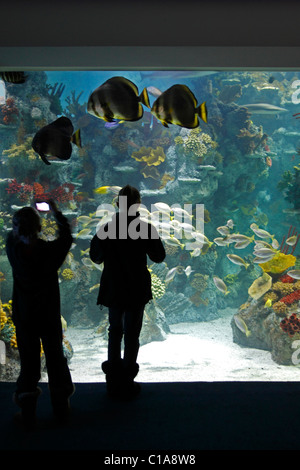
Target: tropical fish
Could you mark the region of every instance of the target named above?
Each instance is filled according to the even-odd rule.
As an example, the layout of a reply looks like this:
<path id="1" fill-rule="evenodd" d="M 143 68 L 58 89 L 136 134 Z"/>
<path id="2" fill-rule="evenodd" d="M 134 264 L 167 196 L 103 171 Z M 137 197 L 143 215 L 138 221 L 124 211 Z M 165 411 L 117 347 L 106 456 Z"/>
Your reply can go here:
<path id="1" fill-rule="evenodd" d="M 147 89 L 148 93 L 157 98 L 158 97 L 162 94 L 162 91 L 157 88 L 158 87 L 152 86 L 151 86 L 147 87 Z"/>
<path id="2" fill-rule="evenodd" d="M 236 233 L 229 235 L 229 239 L 234 242 L 241 242 L 248 241 L 249 243 L 253 241 L 254 240 L 254 236 L 250 237 L 247 236 L 242 234 Z"/>
<path id="3" fill-rule="evenodd" d="M 269 308 L 272 306 L 272 301 L 269 297 L 269 299 L 267 299 L 264 305 L 264 307 Z"/>
<path id="4" fill-rule="evenodd" d="M 90 236 L 91 228 L 86 228 L 82 230 L 77 234 L 76 238 L 86 239 L 91 237 Z"/>
<path id="5" fill-rule="evenodd" d="M 246 108 L 253 114 L 275 115 L 285 112 L 289 111 L 287 109 L 272 105 L 273 104 L 263 103 L 259 103 L 255 104 L 245 104 L 241 106 Z"/>
<path id="6" fill-rule="evenodd" d="M 117 195 L 122 188 L 119 186 L 101 186 L 101 187 L 94 189 L 94 192 L 98 194 L 108 194 L 106 193 L 111 192 Z"/>
<path id="7" fill-rule="evenodd" d="M 102 266 L 99 265 L 95 263 L 89 258 L 82 258 L 82 263 L 87 267 L 92 269 L 96 269 L 102 271 Z"/>
<path id="8" fill-rule="evenodd" d="M 184 246 L 184 245 L 180 243 L 180 242 L 177 238 L 173 237 L 166 237 L 165 239 L 164 237 L 164 241 L 167 245 L 174 246 L 180 246 L 182 249 Z"/>
<path id="9" fill-rule="evenodd" d="M 230 230 L 228 226 L 227 225 L 225 226 L 221 226 L 217 228 L 217 230 L 221 235 L 228 236 L 230 234 Z"/>
<path id="10" fill-rule="evenodd" d="M 199 247 L 196 248 L 190 253 L 191 257 L 195 257 L 200 256 L 201 252 L 201 248 Z"/>
<path id="11" fill-rule="evenodd" d="M 215 244 L 216 243 L 219 246 L 228 246 L 230 243 L 229 239 L 226 237 L 224 238 L 218 237 L 213 240 Z"/>
<path id="12" fill-rule="evenodd" d="M 177 272 L 177 267 L 173 267 L 175 268 L 171 268 L 168 272 L 166 276 L 165 281 L 167 283 L 173 280 Z"/>
<path id="13" fill-rule="evenodd" d="M 61 322 L 62 328 L 65 332 L 67 329 L 67 323 L 63 316 L 61 316 Z"/>
<path id="14" fill-rule="evenodd" d="M 245 262 L 242 258 L 237 255 L 233 254 L 226 254 L 227 258 L 233 263 L 237 265 L 244 266 L 246 270 L 250 264 Z"/>
<path id="15" fill-rule="evenodd" d="M 142 118 L 143 114 L 143 110 L 142 103 L 150 109 L 150 103 L 146 87 L 139 96 L 138 87 L 131 81 L 123 77 L 117 76 L 109 79 L 93 91 L 88 100 L 87 108 L 87 112 L 98 118 L 105 120 L 107 122 L 114 122 L 115 120 L 136 121 Z"/>
<path id="16" fill-rule="evenodd" d="M 3 71 L 5 72 L 0 72 L 0 79 L 4 80 L 6 82 L 17 84 L 23 83 L 25 82 L 27 77 L 26 77 L 24 72 L 23 72 Z"/>
<path id="17" fill-rule="evenodd" d="M 159 203 L 155 203 L 154 206 L 157 210 L 157 211 L 168 214 L 168 215 L 170 214 L 172 210 L 170 206 L 168 204 L 161 202 L 157 202 Z"/>
<path id="18" fill-rule="evenodd" d="M 288 271 L 287 274 L 294 279 L 300 280 L 300 270 L 290 270 L 292 271 Z"/>
<path id="19" fill-rule="evenodd" d="M 245 322 L 238 314 L 234 315 L 234 320 L 236 325 L 241 332 L 243 332 L 248 338 L 251 334 L 251 333 L 247 326 Z"/>
<path id="20" fill-rule="evenodd" d="M 214 276 L 213 279 L 215 285 L 218 290 L 222 292 L 223 292 L 226 296 L 229 292 L 226 285 L 223 280 L 216 276 Z"/>
<path id="21" fill-rule="evenodd" d="M 35 135 L 32 141 L 32 147 L 41 157 L 45 164 L 50 165 L 50 163 L 47 159 L 46 156 L 56 157 L 62 160 L 67 160 L 71 157 L 72 149 L 72 142 L 81 148 L 80 130 L 78 129 L 73 135 L 74 129 L 72 123 L 67 117 L 61 117 L 48 125 L 40 129 Z"/>
<path id="22" fill-rule="evenodd" d="M 273 245 L 273 240 L 271 245 L 267 242 L 263 240 L 254 240 L 255 245 L 255 249 L 257 249 L 261 248 L 266 247 L 270 249 L 274 248 Z M 276 242 L 276 240 L 274 241 Z M 276 245 L 276 243 L 274 244 Z"/>
<path id="23" fill-rule="evenodd" d="M 234 223 L 232 219 L 229 219 L 226 224 L 226 226 L 230 228 L 231 230 L 233 228 L 235 224 Z"/>
<path id="24" fill-rule="evenodd" d="M 266 162 L 267 166 L 272 167 L 272 161 L 271 157 L 267 156 L 266 158 Z"/>
<path id="25" fill-rule="evenodd" d="M 272 242 L 272 246 L 274 249 L 278 249 L 279 247 L 279 242 L 275 239 L 273 239 Z"/>
<path id="26" fill-rule="evenodd" d="M 275 256 L 276 252 L 276 250 L 264 247 L 262 248 L 255 248 L 254 250 L 254 254 L 259 257 L 264 257 L 273 256 L 271 257 Z"/>
<path id="27" fill-rule="evenodd" d="M 297 241 L 297 237 L 298 239 L 297 235 L 296 235 L 289 237 L 286 241 L 285 243 L 291 246 L 294 246 Z"/>
<path id="28" fill-rule="evenodd" d="M 96 284 L 90 288 L 89 289 L 90 294 L 93 290 L 100 288 L 98 287 L 100 287 L 100 283 Z"/>
<path id="29" fill-rule="evenodd" d="M 243 249 L 247 247 L 251 242 L 251 240 L 244 240 L 242 241 L 236 242 L 234 246 L 234 248 L 239 249 Z"/>
<path id="30" fill-rule="evenodd" d="M 110 122 L 105 122 L 105 123 L 104 127 L 108 129 L 114 129 L 118 127 L 119 127 L 120 124 L 124 122 L 123 120 L 119 121 L 118 120 L 114 120 Z"/>
<path id="31" fill-rule="evenodd" d="M 207 110 L 205 102 L 197 106 L 197 101 L 194 95 L 186 85 L 177 84 L 172 86 L 161 94 L 155 101 L 151 109 L 151 113 L 166 127 L 170 124 L 175 124 L 187 128 L 195 128 L 199 126 L 199 122 L 198 115 L 205 122 L 207 122 Z"/>
<path id="32" fill-rule="evenodd" d="M 85 225 L 91 222 L 92 220 L 92 218 L 88 216 L 79 216 L 77 219 L 77 221 Z"/>
<path id="33" fill-rule="evenodd" d="M 258 264 L 262 264 L 266 262 L 270 261 L 275 257 L 273 256 L 266 256 L 264 257 L 255 257 L 252 261 L 254 262 L 252 263 Z"/>
<path id="34" fill-rule="evenodd" d="M 194 270 L 192 270 L 191 266 L 187 266 L 184 271 L 187 277 L 189 277 L 192 272 L 194 272 Z"/>
<path id="35" fill-rule="evenodd" d="M 273 239 L 274 237 L 274 235 L 272 235 L 268 232 L 265 230 L 261 229 L 255 224 L 251 224 L 250 227 L 257 236 L 261 238 L 269 238 Z"/>
<path id="36" fill-rule="evenodd" d="M 190 221 L 193 217 L 193 215 L 184 209 L 183 209 L 179 207 L 172 207 L 172 210 L 174 214 L 174 216 L 182 217 L 183 215 L 184 219 L 185 221 L 187 217 Z"/>

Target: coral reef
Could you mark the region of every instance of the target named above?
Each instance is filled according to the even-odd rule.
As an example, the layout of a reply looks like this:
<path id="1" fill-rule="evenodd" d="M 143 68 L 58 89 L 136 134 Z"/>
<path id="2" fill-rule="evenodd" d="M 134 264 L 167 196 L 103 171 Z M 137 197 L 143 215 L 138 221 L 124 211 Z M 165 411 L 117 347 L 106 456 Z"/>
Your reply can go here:
<path id="1" fill-rule="evenodd" d="M 15 104 L 15 100 L 14 99 L 10 97 L 11 98 L 7 98 L 6 102 L 4 105 L 0 106 L 0 120 L 6 125 L 10 125 L 16 123 L 17 117 L 19 114 L 19 112 Z"/>
<path id="2" fill-rule="evenodd" d="M 0 339 L 14 348 L 17 348 L 16 333 L 15 327 L 13 323 L 11 315 L 12 313 L 12 300 L 7 303 L 3 304 L 2 303 L 0 298 Z"/>
<path id="3" fill-rule="evenodd" d="M 73 200 L 74 198 L 73 192 L 75 188 L 74 184 L 68 183 L 64 183 L 56 188 L 50 190 L 46 187 L 44 187 L 39 183 L 34 182 L 33 184 L 22 183 L 18 183 L 16 179 L 10 181 L 6 190 L 8 194 L 15 194 L 17 198 L 24 202 L 27 202 L 33 199 L 39 198 L 48 200 L 52 199 L 60 203 L 65 203 Z"/>
<path id="4" fill-rule="evenodd" d="M 300 319 L 298 318 L 296 313 L 293 313 L 293 314 L 288 317 L 287 317 L 280 322 L 280 326 L 284 332 L 287 332 L 290 337 L 294 337 L 295 334 L 300 332 Z"/>
<path id="5" fill-rule="evenodd" d="M 278 184 L 278 189 L 282 191 L 285 199 L 289 202 L 293 204 L 294 209 L 300 209 L 300 165 L 294 166 L 294 170 L 293 174 L 290 170 L 285 171 L 282 176 L 282 180 Z"/>
<path id="6" fill-rule="evenodd" d="M 155 299 L 160 299 L 164 295 L 166 290 L 166 286 L 165 284 L 155 273 L 151 272 L 151 282 L 153 297 Z"/>
<path id="7" fill-rule="evenodd" d="M 66 268 L 62 271 L 61 275 L 64 280 L 72 280 L 74 277 L 74 273 L 70 268 Z"/>
<path id="8" fill-rule="evenodd" d="M 8 158 L 22 157 L 26 157 L 29 159 L 36 159 L 39 157 L 38 156 L 33 149 L 31 145 L 32 139 L 33 138 L 29 137 L 25 139 L 23 143 L 17 144 L 12 144 L 12 145 L 9 149 L 5 150 L 3 150 L 3 155 L 7 155 Z"/>

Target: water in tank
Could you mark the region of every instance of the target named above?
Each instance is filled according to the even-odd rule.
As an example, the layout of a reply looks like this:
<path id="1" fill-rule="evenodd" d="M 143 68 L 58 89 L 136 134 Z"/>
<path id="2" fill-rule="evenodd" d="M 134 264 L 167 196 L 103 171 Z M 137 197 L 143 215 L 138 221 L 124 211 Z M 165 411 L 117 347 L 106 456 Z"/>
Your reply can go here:
<path id="1" fill-rule="evenodd" d="M 74 382 L 105 381 L 100 365 L 107 357 L 108 308 L 96 305 L 103 264 L 95 264 L 89 257 L 90 242 L 101 226 L 117 211 L 116 200 L 120 189 L 128 184 L 138 189 L 141 196 L 140 216 L 155 225 L 165 246 L 166 256 L 162 263 L 148 261 L 153 298 L 145 307 L 138 360 L 140 366 L 139 381 L 225 381 L 250 380 L 297 381 L 300 376 L 300 262 L 299 258 L 300 194 L 300 72 L 294 71 L 134 71 L 32 71 L 0 73 L 0 313 L 0 381 L 14 381 L 19 373 L 18 347 L 12 317 L 12 274 L 5 250 L 6 239 L 12 228 L 12 217 L 20 208 L 33 205 L 36 200 L 54 200 L 71 225 L 74 242 L 59 271 L 59 280 L 64 348 Z M 40 237 L 52 241 L 57 235 L 57 226 L 51 212 L 39 212 L 42 226 Z M 49 124 L 69 141 L 62 151 L 58 150 L 59 137 L 46 133 L 47 149 L 36 143 Z M 43 380 L 47 380 L 42 352 Z"/>

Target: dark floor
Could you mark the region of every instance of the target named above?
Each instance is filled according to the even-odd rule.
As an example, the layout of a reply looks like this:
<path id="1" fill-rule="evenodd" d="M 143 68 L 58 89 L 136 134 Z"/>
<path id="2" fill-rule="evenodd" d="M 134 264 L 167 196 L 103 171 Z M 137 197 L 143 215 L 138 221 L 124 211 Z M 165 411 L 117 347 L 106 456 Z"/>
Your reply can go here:
<path id="1" fill-rule="evenodd" d="M 142 383 L 142 393 L 136 400 L 126 402 L 113 401 L 107 397 L 104 383 L 76 384 L 76 392 L 72 399 L 72 415 L 69 423 L 61 426 L 54 423 L 50 405 L 47 384 L 40 384 L 43 391 L 38 404 L 38 423 L 36 431 L 26 432 L 13 422 L 13 416 L 17 409 L 11 399 L 14 388 L 13 383 L 0 383 L 0 450 L 98 450 L 111 455 L 112 451 L 157 451 L 180 450 L 184 451 L 241 449 L 246 450 L 270 450 L 300 449 L 300 428 L 299 424 L 300 396 L 300 383 L 228 382 L 198 383 Z"/>

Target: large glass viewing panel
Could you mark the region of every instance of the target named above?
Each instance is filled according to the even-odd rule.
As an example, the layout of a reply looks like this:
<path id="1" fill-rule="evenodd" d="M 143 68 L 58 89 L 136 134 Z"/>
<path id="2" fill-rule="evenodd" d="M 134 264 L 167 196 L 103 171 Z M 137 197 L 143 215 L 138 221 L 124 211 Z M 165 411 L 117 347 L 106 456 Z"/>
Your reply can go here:
<path id="1" fill-rule="evenodd" d="M 64 345 L 74 382 L 104 381 L 100 363 L 107 359 L 107 309 L 95 305 L 103 266 L 92 263 L 89 257 L 90 241 L 109 214 L 117 210 L 115 203 L 118 189 L 129 184 L 139 189 L 142 197 L 141 216 L 147 218 L 159 229 L 167 254 L 164 263 L 147 262 L 152 281 L 153 300 L 146 305 L 138 361 L 140 365 L 139 381 L 235 381 L 244 380 L 297 381 L 299 376 L 300 348 L 300 242 L 300 70 L 271 69 L 191 70 L 142 69 L 80 70 L 24 69 L 15 74 L 1 68 L 0 95 L 0 295 L 1 320 L 0 343 L 0 381 L 16 380 L 19 366 L 14 326 L 11 320 L 12 275 L 5 251 L 5 240 L 12 226 L 12 216 L 21 207 L 32 205 L 35 199 L 54 199 L 71 224 L 74 242 L 59 272 Z M 63 116 L 73 124 L 73 134 L 80 130 L 81 146 L 71 143 L 71 155 L 57 157 L 52 150 L 44 159 L 31 145 L 36 132 Z M 119 115 L 110 111 L 121 101 L 117 92 L 103 92 L 108 107 L 97 108 L 96 98 L 90 99 L 91 93 L 114 76 L 116 82 L 130 86 L 137 101 L 148 95 L 149 103 L 139 105 L 139 114 L 133 114 L 134 100 L 131 94 Z M 40 213 L 42 220 L 42 237 L 50 241 L 56 237 L 56 223 L 50 213 Z M 24 82 L 16 83 L 21 72 L 26 76 Z"/>

